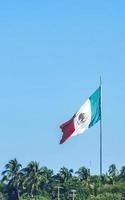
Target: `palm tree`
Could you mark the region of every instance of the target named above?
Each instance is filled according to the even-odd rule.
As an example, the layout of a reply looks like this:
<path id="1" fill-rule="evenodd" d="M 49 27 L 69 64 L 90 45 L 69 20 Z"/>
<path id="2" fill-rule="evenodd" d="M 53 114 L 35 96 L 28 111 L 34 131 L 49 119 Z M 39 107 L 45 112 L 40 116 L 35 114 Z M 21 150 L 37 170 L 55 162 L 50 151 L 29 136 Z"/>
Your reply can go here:
<path id="1" fill-rule="evenodd" d="M 120 174 L 119 176 L 121 180 L 125 181 L 125 167 L 124 165 L 121 169 Z"/>
<path id="2" fill-rule="evenodd" d="M 80 167 L 82 168 L 78 168 L 80 169 L 75 173 L 78 174 L 79 179 L 83 182 L 88 182 L 90 178 L 90 169 L 84 168 L 86 167 Z"/>
<path id="3" fill-rule="evenodd" d="M 114 185 L 114 180 L 115 182 L 117 175 L 118 177 L 118 171 L 115 164 L 113 164 L 109 166 L 109 170 L 108 171 L 110 176 L 112 177 L 113 183 Z"/>
<path id="4" fill-rule="evenodd" d="M 72 176 L 73 171 L 71 168 L 69 171 L 66 167 L 62 167 L 60 170 L 58 176 L 59 174 L 60 180 L 63 184 L 64 183 L 69 180 Z"/>
<path id="5" fill-rule="evenodd" d="M 5 166 L 5 171 L 2 172 L 2 177 L 3 175 L 2 182 L 6 183 L 9 190 L 15 190 L 15 192 L 17 195 L 17 199 L 21 198 L 20 197 L 20 187 L 22 174 L 21 171 L 22 165 L 19 163 L 18 162 L 16 159 L 12 159 L 14 160 L 10 160 Z"/>
<path id="6" fill-rule="evenodd" d="M 39 168 L 39 163 L 33 161 L 31 162 L 27 165 L 27 167 L 22 170 L 24 174 L 24 181 L 23 185 L 25 190 L 26 195 L 33 197 L 38 194 L 40 193 L 40 189 L 42 178 L 41 168 Z"/>
<path id="7" fill-rule="evenodd" d="M 101 177 L 101 184 L 104 185 L 109 184 L 113 184 L 113 178 L 110 174 L 109 176 L 107 172 L 105 175 L 104 173 Z"/>
<path id="8" fill-rule="evenodd" d="M 53 170 L 51 170 L 46 167 L 42 167 L 41 170 L 41 174 L 44 181 L 44 183 L 48 183 L 51 179 L 53 175 Z"/>
<path id="9" fill-rule="evenodd" d="M 42 167 L 41 170 L 41 177 L 42 175 L 41 180 L 42 178 L 41 183 L 41 187 L 42 191 L 45 191 L 43 192 L 48 191 L 46 192 L 51 193 L 52 189 L 53 175 L 53 170 L 51 170 L 46 167 Z"/>

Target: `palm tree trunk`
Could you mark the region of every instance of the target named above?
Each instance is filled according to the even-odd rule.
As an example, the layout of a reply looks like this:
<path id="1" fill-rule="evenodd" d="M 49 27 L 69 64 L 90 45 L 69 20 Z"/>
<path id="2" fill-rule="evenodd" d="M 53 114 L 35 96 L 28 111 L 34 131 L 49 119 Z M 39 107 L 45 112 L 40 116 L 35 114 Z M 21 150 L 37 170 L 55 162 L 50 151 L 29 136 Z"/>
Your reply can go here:
<path id="1" fill-rule="evenodd" d="M 20 195 L 18 189 L 17 190 L 17 194 L 18 200 L 20 200 Z"/>

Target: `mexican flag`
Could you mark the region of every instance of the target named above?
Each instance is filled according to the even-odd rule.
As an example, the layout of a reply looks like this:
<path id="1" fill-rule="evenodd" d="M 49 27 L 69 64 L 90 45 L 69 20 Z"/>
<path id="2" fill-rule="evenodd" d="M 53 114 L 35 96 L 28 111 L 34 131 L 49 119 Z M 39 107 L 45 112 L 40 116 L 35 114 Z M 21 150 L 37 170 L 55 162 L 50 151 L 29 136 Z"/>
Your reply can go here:
<path id="1" fill-rule="evenodd" d="M 81 134 L 86 130 L 89 128 L 90 128 L 95 124 L 101 119 L 101 85 L 89 98 L 81 107 L 75 115 L 68 121 L 62 124 L 60 127 L 61 128 L 63 133 L 62 138 L 60 142 L 60 144 L 63 144 L 66 140 L 72 136 L 77 136 L 75 135 Z"/>

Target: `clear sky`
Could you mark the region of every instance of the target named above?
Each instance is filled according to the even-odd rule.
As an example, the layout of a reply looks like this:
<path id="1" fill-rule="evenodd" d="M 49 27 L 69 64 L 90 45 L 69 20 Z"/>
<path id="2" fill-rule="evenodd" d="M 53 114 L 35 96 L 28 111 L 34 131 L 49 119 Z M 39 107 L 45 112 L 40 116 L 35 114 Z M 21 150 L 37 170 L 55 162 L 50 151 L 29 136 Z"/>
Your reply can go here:
<path id="1" fill-rule="evenodd" d="M 112 0 L 91 0 L 87 1 L 83 0 L 50 0 L 46 1 L 38 0 L 25 0 L 19 1 L 9 0 L 0 2 L 0 153 L 0 170 L 3 170 L 5 164 L 11 159 L 15 158 L 25 166 L 29 161 L 34 160 L 39 161 L 41 166 L 46 166 L 53 169 L 57 172 L 61 166 L 65 166 L 76 170 L 82 166 L 90 167 L 93 173 L 99 173 L 99 123 L 82 135 L 72 138 L 62 145 L 58 145 L 62 134 L 59 126 L 73 115 L 90 95 L 94 92 L 99 85 L 99 77 L 101 74 L 103 81 L 103 172 L 107 171 L 110 164 L 115 163 L 119 170 L 125 163 L 125 102 L 125 14 L 124 10 L 125 6 L 125 0 L 116 1 Z"/>

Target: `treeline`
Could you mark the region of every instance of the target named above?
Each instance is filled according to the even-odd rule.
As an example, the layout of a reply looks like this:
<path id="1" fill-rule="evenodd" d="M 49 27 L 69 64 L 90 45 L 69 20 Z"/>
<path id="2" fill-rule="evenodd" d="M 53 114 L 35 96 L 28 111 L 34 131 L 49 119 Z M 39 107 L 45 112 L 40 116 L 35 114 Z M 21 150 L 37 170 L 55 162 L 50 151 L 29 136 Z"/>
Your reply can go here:
<path id="1" fill-rule="evenodd" d="M 75 172 L 71 169 L 67 169 L 66 167 L 62 167 L 57 174 L 54 174 L 53 170 L 49 169 L 46 167 L 40 167 L 38 163 L 33 161 L 29 163 L 26 167 L 22 168 L 22 165 L 15 159 L 10 161 L 5 165 L 5 169 L 1 174 L 2 176 L 0 182 L 0 200 L 59 200 L 57 199 L 64 200 L 72 200 L 70 199 L 79 200 L 121 200 L 125 199 L 125 166 L 123 166 L 119 172 L 114 164 L 111 165 L 107 173 L 102 175 L 101 177 L 97 175 L 91 175 L 90 169 L 85 167 L 81 167 Z"/>

